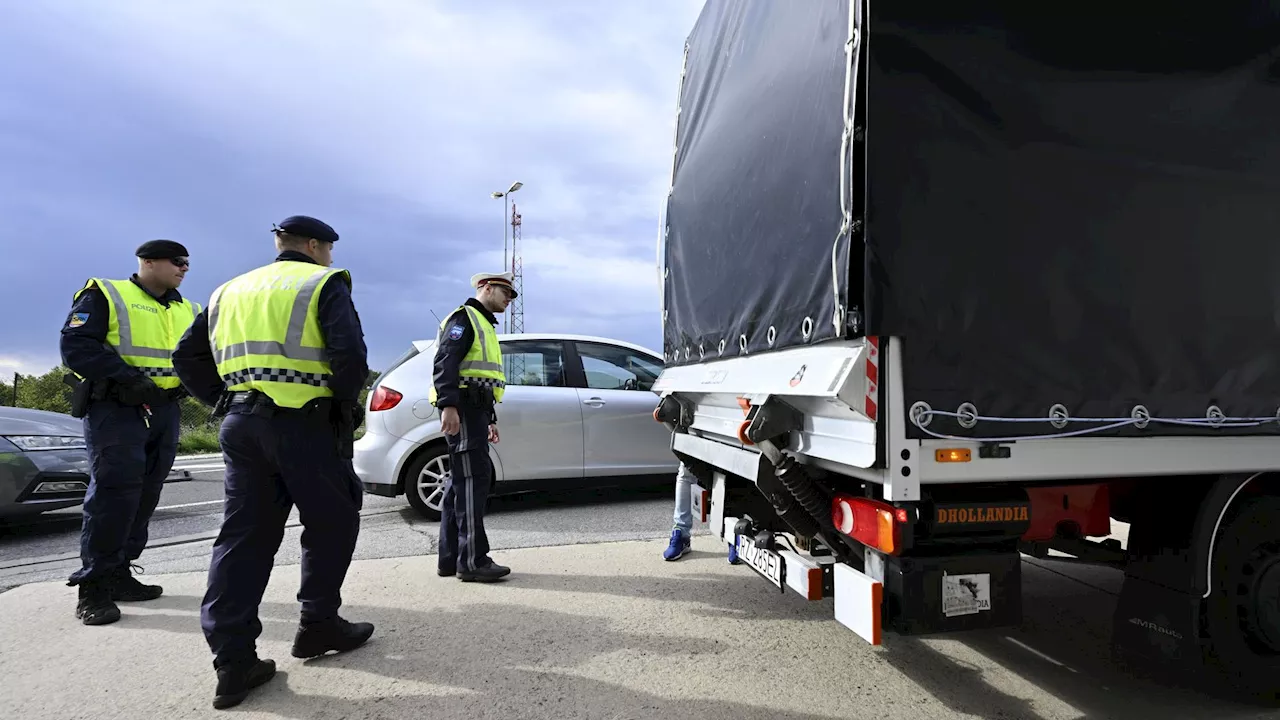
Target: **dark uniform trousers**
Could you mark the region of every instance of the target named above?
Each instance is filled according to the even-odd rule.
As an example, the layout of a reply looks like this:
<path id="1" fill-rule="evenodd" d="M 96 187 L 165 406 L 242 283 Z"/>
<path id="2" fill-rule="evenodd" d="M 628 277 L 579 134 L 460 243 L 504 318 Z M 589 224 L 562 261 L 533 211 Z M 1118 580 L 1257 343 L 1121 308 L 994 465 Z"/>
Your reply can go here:
<path id="1" fill-rule="evenodd" d="M 484 513 L 494 475 L 489 453 L 488 432 L 491 416 L 490 408 L 463 403 L 458 407 L 460 424 L 458 435 L 446 436 L 450 455 L 451 469 L 442 500 L 438 563 L 439 570 L 465 572 L 493 564 L 488 555 L 490 548 L 484 525 Z"/>
<path id="2" fill-rule="evenodd" d="M 139 558 L 148 541 L 148 526 L 177 453 L 180 412 L 178 403 L 165 403 L 152 409 L 149 417 L 143 407 L 123 405 L 112 398 L 90 403 L 82 421 L 90 462 L 90 483 L 83 505 L 83 521 L 80 548 L 82 567 L 69 578 L 72 584 L 103 577 Z"/>
<path id="3" fill-rule="evenodd" d="M 220 440 L 226 465 L 224 520 L 212 554 L 208 585 L 201 609 L 201 624 L 218 666 L 255 657 L 257 639 L 263 629 L 257 613 L 292 508 L 296 503 L 303 530 L 301 537 L 301 581 L 298 596 L 303 624 L 335 618 L 341 604 L 341 590 L 358 537 L 363 490 L 349 460 L 339 457 L 327 402 L 317 410 L 274 409 L 271 415 L 251 413 L 245 405 L 233 405 L 221 425 Z"/>

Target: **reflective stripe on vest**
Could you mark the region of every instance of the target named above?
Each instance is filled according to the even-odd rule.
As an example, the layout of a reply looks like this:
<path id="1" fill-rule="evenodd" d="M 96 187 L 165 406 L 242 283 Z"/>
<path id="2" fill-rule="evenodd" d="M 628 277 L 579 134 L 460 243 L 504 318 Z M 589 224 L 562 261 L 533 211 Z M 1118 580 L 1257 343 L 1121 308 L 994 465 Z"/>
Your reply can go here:
<path id="1" fill-rule="evenodd" d="M 464 311 L 473 328 L 473 340 L 459 367 L 459 387 L 490 387 L 494 389 L 495 402 L 501 402 L 504 396 L 506 381 L 502 360 L 501 347 L 497 339 L 496 329 L 471 306 L 464 305 L 459 309 Z M 434 383 L 429 393 L 429 401 L 434 405 L 438 397 Z M 440 324 L 440 336 L 441 338 L 453 313 Z"/>
<path id="2" fill-rule="evenodd" d="M 173 368 L 172 353 L 181 337 L 191 325 L 201 306 L 185 299 L 172 303 L 167 307 L 131 280 L 107 280 L 92 277 L 74 297 L 95 286 L 101 290 L 108 301 L 109 315 L 106 343 L 128 364 L 154 380 L 159 387 L 169 389 L 178 387 L 180 382 Z"/>
<path id="3" fill-rule="evenodd" d="M 333 396 L 329 384 L 331 373 L 318 320 L 318 293 L 330 278 L 340 274 L 349 284 L 350 277 L 347 271 L 296 261 L 277 261 L 234 278 L 215 291 L 209 310 L 209 336 L 215 362 L 226 387 L 232 391 L 260 390 L 281 407 L 297 408 L 316 398 Z"/>

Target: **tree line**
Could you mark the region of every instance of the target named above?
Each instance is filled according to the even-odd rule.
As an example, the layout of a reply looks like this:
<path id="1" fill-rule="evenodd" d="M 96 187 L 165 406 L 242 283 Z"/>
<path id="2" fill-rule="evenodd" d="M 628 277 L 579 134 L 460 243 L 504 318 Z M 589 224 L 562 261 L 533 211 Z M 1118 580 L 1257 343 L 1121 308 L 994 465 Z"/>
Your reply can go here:
<path id="1" fill-rule="evenodd" d="M 0 380 L 0 406 L 13 406 L 62 413 L 70 413 L 71 388 L 62 379 L 71 371 L 63 365 L 59 365 L 40 375 L 15 373 L 11 379 Z M 211 409 L 193 398 L 183 399 L 182 416 L 184 426 L 208 425 Z M 371 370 L 360 398 L 362 405 L 369 390 L 381 373 Z"/>

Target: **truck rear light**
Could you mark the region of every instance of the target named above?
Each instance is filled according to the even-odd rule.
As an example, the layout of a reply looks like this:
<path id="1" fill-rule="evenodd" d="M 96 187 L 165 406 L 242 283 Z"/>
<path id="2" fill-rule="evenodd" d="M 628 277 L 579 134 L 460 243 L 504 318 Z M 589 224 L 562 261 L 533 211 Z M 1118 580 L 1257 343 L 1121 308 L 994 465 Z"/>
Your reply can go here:
<path id="1" fill-rule="evenodd" d="M 402 394 L 383 385 L 379 385 L 374 392 L 370 404 L 370 411 L 381 411 L 390 409 L 396 406 L 403 398 Z"/>
<path id="2" fill-rule="evenodd" d="M 895 555 L 901 550 L 902 526 L 910 522 L 907 511 L 877 500 L 838 494 L 832 501 L 832 522 L 839 532 L 886 554 Z"/>

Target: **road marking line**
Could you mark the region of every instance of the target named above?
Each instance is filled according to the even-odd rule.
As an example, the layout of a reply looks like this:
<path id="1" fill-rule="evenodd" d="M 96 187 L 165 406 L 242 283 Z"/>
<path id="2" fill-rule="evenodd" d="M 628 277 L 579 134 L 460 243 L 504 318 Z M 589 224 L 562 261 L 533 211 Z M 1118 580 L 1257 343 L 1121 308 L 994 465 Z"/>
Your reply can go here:
<path id="1" fill-rule="evenodd" d="M 216 464 L 194 465 L 174 465 L 171 470 L 182 470 L 193 471 L 221 469 L 225 469 L 225 464 L 221 463 Z"/>
<path id="2" fill-rule="evenodd" d="M 189 503 L 167 506 L 157 507 L 156 510 L 167 510 L 218 504 L 222 504 L 224 500 L 214 500 L 212 501 L 206 501 Z"/>

